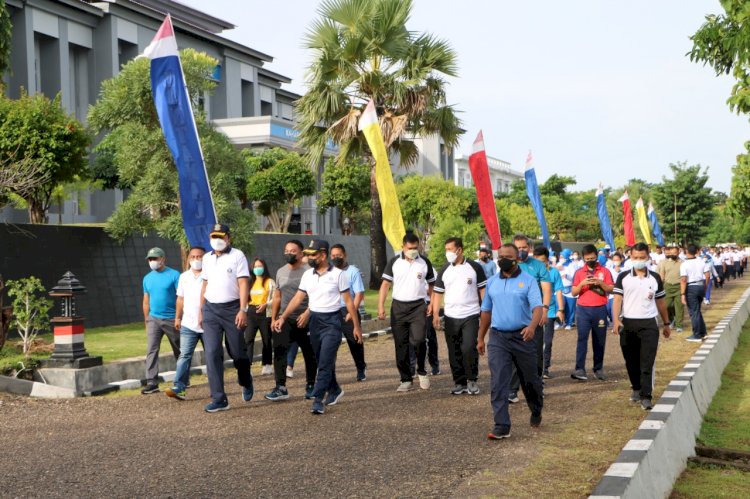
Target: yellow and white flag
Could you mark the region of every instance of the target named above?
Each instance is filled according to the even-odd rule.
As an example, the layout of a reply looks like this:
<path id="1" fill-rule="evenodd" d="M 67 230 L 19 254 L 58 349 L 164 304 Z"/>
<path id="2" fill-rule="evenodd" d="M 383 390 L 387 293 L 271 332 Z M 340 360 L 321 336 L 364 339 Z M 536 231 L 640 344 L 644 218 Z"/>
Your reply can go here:
<path id="1" fill-rule="evenodd" d="M 382 213 L 383 232 L 397 254 L 403 244 L 403 238 L 405 234 L 405 230 L 399 203 L 386 149 L 373 100 L 371 98 L 359 120 L 358 128 L 364 135 L 371 152 L 375 160 L 376 185 L 378 190 Z"/>
<path id="2" fill-rule="evenodd" d="M 639 197 L 638 201 L 636 205 L 638 222 L 641 231 L 647 244 L 651 245 L 652 243 L 650 231 L 650 227 L 647 215 L 642 197 Z"/>

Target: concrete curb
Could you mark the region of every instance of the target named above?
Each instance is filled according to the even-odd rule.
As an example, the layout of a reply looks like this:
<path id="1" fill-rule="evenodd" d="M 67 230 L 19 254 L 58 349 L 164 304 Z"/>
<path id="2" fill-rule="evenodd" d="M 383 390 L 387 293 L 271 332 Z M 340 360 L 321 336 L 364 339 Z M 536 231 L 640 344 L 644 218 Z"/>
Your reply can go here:
<path id="1" fill-rule="evenodd" d="M 694 456 L 696 439 L 699 434 L 703 419 L 712 399 L 721 383 L 721 376 L 738 344 L 738 338 L 744 324 L 750 314 L 750 288 L 748 288 L 681 370 L 669 384 L 652 410 L 595 487 L 589 499 L 618 498 L 663 498 L 669 496 L 675 482 L 686 466 L 688 457 Z"/>
<path id="2" fill-rule="evenodd" d="M 0 376 L 0 391 L 21 395 L 44 398 L 73 398 L 77 396 L 74 390 L 67 388 L 55 386 L 33 381 L 31 381 L 4 376 Z"/>

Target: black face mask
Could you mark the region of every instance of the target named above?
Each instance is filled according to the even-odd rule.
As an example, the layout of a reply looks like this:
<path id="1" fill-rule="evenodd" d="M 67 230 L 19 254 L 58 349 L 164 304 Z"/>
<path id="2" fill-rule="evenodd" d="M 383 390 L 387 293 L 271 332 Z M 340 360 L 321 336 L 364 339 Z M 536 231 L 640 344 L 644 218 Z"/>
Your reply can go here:
<path id="1" fill-rule="evenodd" d="M 334 266 L 340 268 L 344 266 L 344 259 L 340 257 L 336 258 L 332 258 L 331 261 Z"/>
<path id="2" fill-rule="evenodd" d="M 313 268 L 317 268 L 318 265 L 315 259 L 309 258 L 308 259 L 308 265 Z"/>
<path id="3" fill-rule="evenodd" d="M 518 256 L 519 260 L 523 262 L 524 261 L 527 259 L 529 254 L 527 250 L 519 250 Z"/>
<path id="4" fill-rule="evenodd" d="M 515 266 L 517 261 L 505 258 L 501 258 L 497 261 L 501 271 L 506 272 L 506 273 L 511 271 Z"/>
<path id="5" fill-rule="evenodd" d="M 283 255 L 285 260 L 288 264 L 293 264 L 297 262 L 297 255 L 291 253 L 287 253 Z"/>
<path id="6" fill-rule="evenodd" d="M 489 255 L 488 257 L 485 253 L 485 255 L 481 255 L 480 258 L 483 262 L 487 262 L 489 259 Z"/>
<path id="7" fill-rule="evenodd" d="M 669 258 L 673 260 L 675 260 L 679 257 L 676 255 L 668 255 L 667 258 Z"/>
<path id="8" fill-rule="evenodd" d="M 597 260 L 594 260 L 590 261 L 586 261 L 587 266 L 592 269 L 596 267 L 597 263 L 598 263 Z"/>

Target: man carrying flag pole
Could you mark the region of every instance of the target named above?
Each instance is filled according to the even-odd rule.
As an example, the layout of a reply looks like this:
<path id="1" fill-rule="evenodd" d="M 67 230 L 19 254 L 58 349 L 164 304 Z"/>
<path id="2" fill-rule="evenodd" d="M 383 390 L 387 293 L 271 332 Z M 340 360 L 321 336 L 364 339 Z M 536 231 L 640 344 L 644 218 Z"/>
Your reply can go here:
<path id="1" fill-rule="evenodd" d="M 525 171 L 525 178 L 527 193 L 531 204 L 535 212 L 540 228 L 545 248 L 551 249 L 550 240 L 540 192 L 533 164 L 533 157 L 531 151 L 529 151 L 526 162 Z"/>

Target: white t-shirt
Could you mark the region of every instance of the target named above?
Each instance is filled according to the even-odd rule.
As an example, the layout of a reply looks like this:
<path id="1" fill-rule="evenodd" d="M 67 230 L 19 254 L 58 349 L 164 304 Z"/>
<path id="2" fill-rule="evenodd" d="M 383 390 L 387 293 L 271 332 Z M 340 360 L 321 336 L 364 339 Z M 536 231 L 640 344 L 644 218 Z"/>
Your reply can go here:
<path id="1" fill-rule="evenodd" d="M 342 293 L 349 291 L 349 281 L 345 272 L 338 268 L 330 265 L 327 271 L 322 274 L 318 273 L 316 269 L 309 268 L 302 276 L 298 289 L 306 293 L 309 299 L 309 308 L 311 312 L 322 313 L 340 312 L 341 306 Z"/>
<path id="2" fill-rule="evenodd" d="M 710 271 L 710 265 L 705 262 L 702 258 L 694 258 L 690 259 L 686 259 L 680 266 L 680 277 L 686 277 L 687 285 L 705 285 L 705 273 Z"/>
<path id="3" fill-rule="evenodd" d="M 460 264 L 446 264 L 439 273 L 434 286 L 434 292 L 445 295 L 445 317 L 457 319 L 463 319 L 480 313 L 479 289 L 484 288 L 487 283 L 484 271 L 480 265 L 473 261 L 466 259 Z"/>
<path id="4" fill-rule="evenodd" d="M 204 299 L 211 303 L 225 303 L 240 299 L 238 278 L 249 278 L 249 270 L 247 260 L 243 252 L 235 247 L 228 251 L 218 255 L 213 251 L 204 255 L 203 261 L 202 277 L 207 283 Z"/>
<path id="5" fill-rule="evenodd" d="M 186 328 L 198 333 L 202 333 L 203 329 L 199 326 L 200 297 L 203 280 L 200 273 L 196 275 L 192 270 L 187 270 L 180 275 L 176 292 L 177 296 L 183 298 L 183 314 L 181 320 L 181 324 Z"/>

